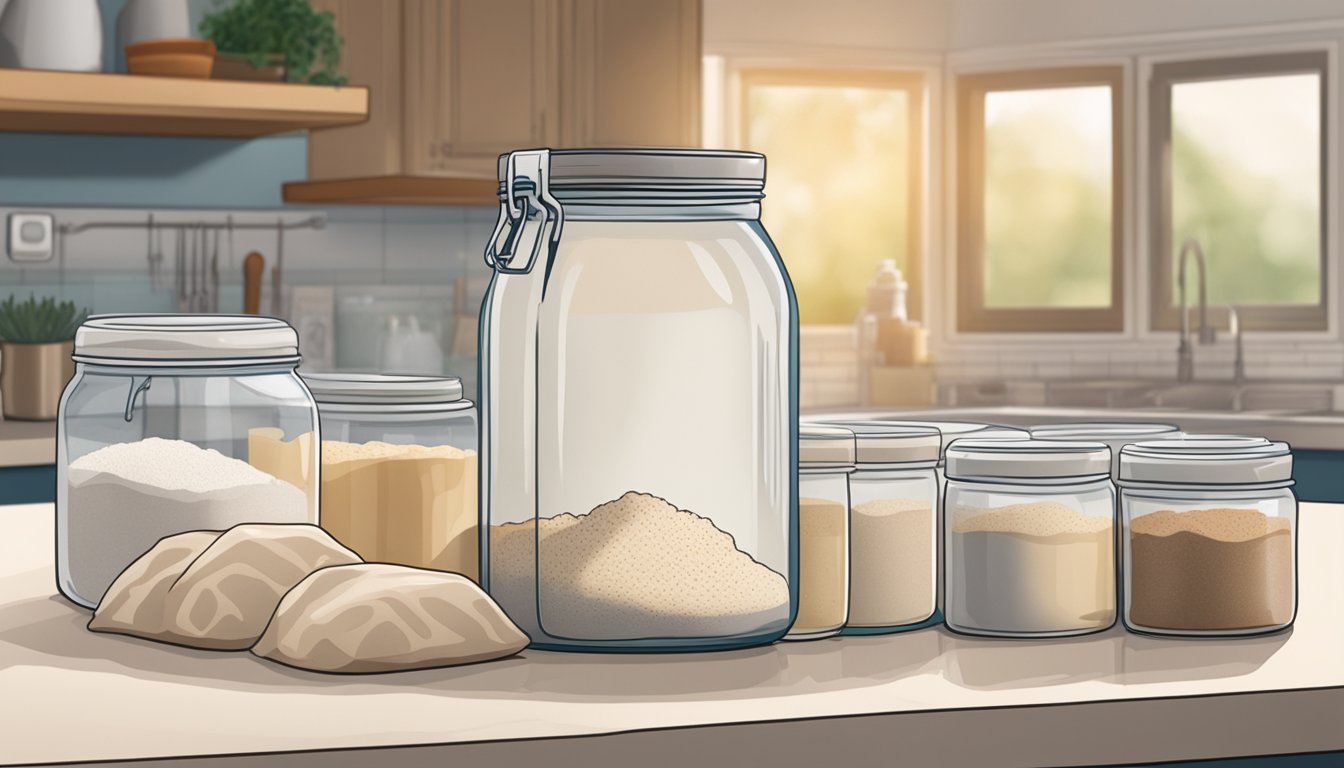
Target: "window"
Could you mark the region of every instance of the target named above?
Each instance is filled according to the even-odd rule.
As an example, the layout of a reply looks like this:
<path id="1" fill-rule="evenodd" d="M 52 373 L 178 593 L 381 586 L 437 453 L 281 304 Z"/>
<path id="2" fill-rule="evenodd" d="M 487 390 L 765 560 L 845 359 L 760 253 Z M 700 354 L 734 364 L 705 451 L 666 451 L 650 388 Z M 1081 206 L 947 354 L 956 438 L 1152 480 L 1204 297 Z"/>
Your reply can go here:
<path id="1" fill-rule="evenodd" d="M 895 72 L 754 70 L 742 72 L 742 147 L 767 154 L 767 198 L 763 206 L 763 222 L 783 257 L 798 296 L 800 321 L 805 324 L 851 323 L 866 300 L 866 287 L 883 259 L 895 259 L 909 284 L 908 308 L 912 319 L 922 317 L 920 223 L 922 142 L 922 81 L 918 75 Z"/>
<path id="2" fill-rule="evenodd" d="M 1235 305 L 1245 328 L 1267 330 L 1324 330 L 1327 326 L 1324 209 L 1326 53 L 1308 52 L 1156 64 L 1150 82 L 1150 161 L 1153 298 L 1151 320 L 1154 329 L 1173 329 L 1179 325 L 1179 297 L 1176 289 L 1177 253 L 1187 239 L 1198 241 L 1207 259 L 1207 293 L 1211 322 L 1225 325 L 1227 305 Z M 1191 304 L 1196 303 L 1197 270 L 1188 264 L 1187 289 Z"/>
<path id="3" fill-rule="evenodd" d="M 1123 71 L 1120 67 L 1088 67 L 959 76 L 957 82 L 958 138 L 958 221 L 957 327 L 962 332 L 1008 331 L 1094 332 L 1123 330 L 1121 98 Z"/>

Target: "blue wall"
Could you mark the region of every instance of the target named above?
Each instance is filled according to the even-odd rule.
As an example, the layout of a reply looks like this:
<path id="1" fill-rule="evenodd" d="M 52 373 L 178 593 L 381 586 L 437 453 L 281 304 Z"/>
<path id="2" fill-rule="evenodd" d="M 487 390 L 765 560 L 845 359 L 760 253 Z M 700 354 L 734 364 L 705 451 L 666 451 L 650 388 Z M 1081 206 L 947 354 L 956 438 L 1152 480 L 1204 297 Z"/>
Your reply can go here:
<path id="1" fill-rule="evenodd" d="M 281 183 L 306 177 L 306 134 L 295 134 L 251 140 L 122 136 L 0 133 L 0 204 L 36 206 L 133 207 L 203 207 L 226 208 L 273 207 L 281 204 Z M 115 23 L 126 0 L 99 0 L 105 29 L 104 70 L 115 70 Z M 189 0 L 194 24 L 215 0 Z"/>

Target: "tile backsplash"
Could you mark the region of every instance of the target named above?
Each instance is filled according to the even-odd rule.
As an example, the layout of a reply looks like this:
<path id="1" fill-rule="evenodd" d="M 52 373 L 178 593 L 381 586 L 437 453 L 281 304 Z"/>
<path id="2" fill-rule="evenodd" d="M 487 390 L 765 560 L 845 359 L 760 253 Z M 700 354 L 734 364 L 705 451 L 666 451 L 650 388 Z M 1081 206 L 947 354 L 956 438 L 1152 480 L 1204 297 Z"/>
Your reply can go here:
<path id="1" fill-rule="evenodd" d="M 412 325 L 431 336 L 442 354 L 444 371 L 463 377 L 469 391 L 474 391 L 475 350 L 453 342 L 458 322 L 474 321 L 491 275 L 479 252 L 494 223 L 494 208 L 339 207 L 326 210 L 295 208 L 268 210 L 172 210 L 0 207 L 0 223 L 12 212 L 40 210 L 54 214 L 57 226 L 104 222 L 146 223 L 151 212 L 159 229 L 154 242 L 163 255 L 159 287 L 150 284 L 147 227 L 97 228 L 57 236 L 55 254 L 47 263 L 17 263 L 0 255 L 0 294 L 51 296 L 73 301 L 95 313 L 162 312 L 175 311 L 174 270 L 177 233 L 173 223 L 200 221 L 260 224 L 322 216 L 322 228 L 286 230 L 281 243 L 274 228 L 219 233 L 220 312 L 242 312 L 242 263 L 247 252 L 260 252 L 266 261 L 261 300 L 263 314 L 271 307 L 271 273 L 278 251 L 283 247 L 282 314 L 288 315 L 294 287 L 323 286 L 328 290 L 302 292 L 300 312 L 310 311 L 313 298 L 329 293 L 333 326 L 331 366 L 345 370 L 380 369 L 390 352 L 384 347 L 393 323 L 404 332 Z M 455 282 L 465 279 L 463 306 L 455 306 Z M 416 362 L 433 358 L 417 354 Z M 205 238 L 212 249 L 214 235 Z M 470 352 L 471 360 L 456 359 Z"/>

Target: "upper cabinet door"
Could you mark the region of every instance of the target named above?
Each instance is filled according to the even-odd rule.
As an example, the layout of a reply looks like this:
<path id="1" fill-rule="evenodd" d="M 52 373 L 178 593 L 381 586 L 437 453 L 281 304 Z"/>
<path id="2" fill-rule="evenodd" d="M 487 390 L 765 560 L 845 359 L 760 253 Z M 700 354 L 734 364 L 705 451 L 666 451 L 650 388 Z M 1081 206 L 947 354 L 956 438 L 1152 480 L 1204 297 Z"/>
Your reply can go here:
<path id="1" fill-rule="evenodd" d="M 495 176 L 496 156 L 511 149 L 544 146 L 554 143 L 557 132 L 555 116 L 558 72 L 554 66 L 556 25 L 553 0 L 405 0 L 403 46 L 405 128 L 403 154 L 407 172 L 421 174 L 462 174 Z"/>
<path id="2" fill-rule="evenodd" d="M 311 131 L 308 142 L 310 179 L 380 176 L 399 173 L 401 169 L 402 96 L 402 5 L 384 0 L 312 0 L 313 8 L 333 12 L 338 33 L 344 38 L 341 66 L 351 85 L 368 86 L 370 97 L 369 120 L 359 125 Z"/>
<path id="3" fill-rule="evenodd" d="M 701 116 L 701 0 L 569 0 L 561 31 L 564 48 L 562 59 L 562 99 L 565 109 L 560 140 L 563 146 L 700 146 Z"/>

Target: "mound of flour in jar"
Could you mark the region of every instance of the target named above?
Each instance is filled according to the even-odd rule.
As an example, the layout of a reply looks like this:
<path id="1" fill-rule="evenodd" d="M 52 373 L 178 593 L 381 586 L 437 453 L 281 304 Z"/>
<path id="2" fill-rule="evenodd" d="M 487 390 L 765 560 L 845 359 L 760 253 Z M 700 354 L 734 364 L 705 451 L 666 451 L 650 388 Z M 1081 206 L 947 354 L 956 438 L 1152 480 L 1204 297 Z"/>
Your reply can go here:
<path id="1" fill-rule="evenodd" d="M 581 515 L 563 514 L 533 522 L 502 524 L 492 528 L 490 544 L 490 591 L 505 608 L 528 604 L 530 591 L 539 594 L 542 627 L 548 634 L 601 640 L 658 637 L 707 637 L 748 634 L 787 620 L 790 596 L 786 578 L 738 548 L 732 536 L 707 519 L 652 495 L 630 491 Z M 533 576 L 539 564 L 540 578 Z"/>
<path id="2" fill-rule="evenodd" d="M 112 444 L 76 459 L 68 468 L 67 527 L 70 586 L 78 598 L 91 605 L 97 603 L 120 572 L 163 537 L 194 530 L 222 530 L 246 522 L 311 523 L 307 496 L 302 490 L 242 461 L 185 441 L 154 438 L 134 442 Z"/>

